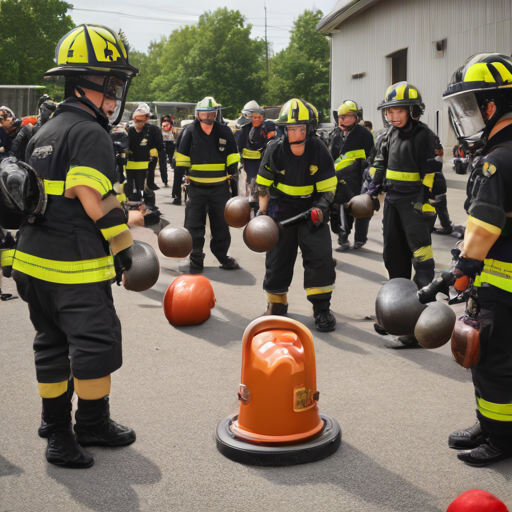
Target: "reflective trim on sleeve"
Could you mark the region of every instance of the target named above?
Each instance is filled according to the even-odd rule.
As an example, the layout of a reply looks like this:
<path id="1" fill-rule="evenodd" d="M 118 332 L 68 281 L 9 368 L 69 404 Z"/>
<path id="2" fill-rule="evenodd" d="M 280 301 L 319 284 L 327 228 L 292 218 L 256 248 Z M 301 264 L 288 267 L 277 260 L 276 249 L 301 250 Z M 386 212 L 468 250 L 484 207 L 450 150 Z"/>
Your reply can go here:
<path id="1" fill-rule="evenodd" d="M 58 181 L 48 180 L 44 179 L 44 185 L 45 193 L 49 195 L 61 195 L 64 193 L 65 187 L 65 181 Z"/>
<path id="2" fill-rule="evenodd" d="M 318 192 L 331 192 L 329 191 L 335 192 L 337 185 L 338 181 L 335 175 L 333 177 L 320 181 L 316 183 L 316 188 Z"/>
<path id="3" fill-rule="evenodd" d="M 7 267 L 12 266 L 15 250 L 13 247 L 12 249 L 8 249 L 0 250 L 0 266 L 3 267 Z"/>
<path id="4" fill-rule="evenodd" d="M 270 179 L 265 178 L 262 176 L 258 174 L 256 178 L 256 182 L 257 184 L 269 187 L 274 183 L 274 181 Z"/>
<path id="5" fill-rule="evenodd" d="M 402 181 L 417 182 L 421 181 L 420 174 L 417 172 L 404 172 L 394 171 L 390 169 L 386 169 L 386 179 L 398 181 Z"/>
<path id="6" fill-rule="evenodd" d="M 174 154 L 175 159 L 177 168 L 178 167 L 190 167 L 191 163 L 190 157 L 180 153 L 176 151 Z"/>
<path id="7" fill-rule="evenodd" d="M 372 177 L 373 178 L 375 174 L 377 169 L 374 167 L 370 167 L 369 173 L 371 178 Z"/>
<path id="8" fill-rule="evenodd" d="M 226 166 L 226 165 L 222 163 L 223 164 L 192 164 L 190 170 L 193 171 L 221 171 L 225 170 Z"/>
<path id="9" fill-rule="evenodd" d="M 328 285 L 328 286 L 313 288 L 306 288 L 306 295 L 308 296 L 321 294 L 328 293 L 332 292 L 334 288 L 334 285 Z"/>
<path id="10" fill-rule="evenodd" d="M 422 212 L 425 213 L 431 213 L 435 214 L 436 213 L 436 209 L 433 205 L 426 203 L 422 205 Z"/>
<path id="11" fill-rule="evenodd" d="M 82 284 L 109 280 L 115 277 L 115 271 L 112 255 L 94 259 L 78 261 L 59 261 L 46 259 L 24 253 L 17 250 L 14 255 L 13 268 L 14 269 L 36 278 L 46 281 L 62 284 Z"/>
<path id="12" fill-rule="evenodd" d="M 286 292 L 281 294 L 275 294 L 268 292 L 266 292 L 266 298 L 268 303 L 288 304 L 287 303 L 287 294 Z"/>
<path id="13" fill-rule="evenodd" d="M 476 396 L 476 400 L 479 412 L 484 416 L 491 419 L 504 422 L 512 422 L 512 404 L 498 404 L 490 402 Z"/>
<path id="14" fill-rule="evenodd" d="M 128 224 L 119 224 L 121 225 L 114 226 L 109 228 L 101 229 L 101 231 L 105 239 L 105 240 L 110 241 L 111 239 L 119 234 L 124 231 L 129 229 L 127 225 Z"/>
<path id="15" fill-rule="evenodd" d="M 274 184 L 275 188 L 276 188 L 285 194 L 292 196 L 308 196 L 314 193 L 314 185 L 300 186 L 301 187 L 295 186 L 287 185 L 280 183 L 276 183 L 278 184 Z"/>
<path id="16" fill-rule="evenodd" d="M 422 182 L 424 186 L 425 186 L 430 189 L 431 188 L 433 187 L 435 173 L 429 173 L 425 175 Z"/>
<path id="17" fill-rule="evenodd" d="M 357 150 L 349 151 L 340 156 L 343 159 L 357 159 L 359 158 L 366 159 L 366 154 L 364 149 L 361 149 Z"/>
<path id="18" fill-rule="evenodd" d="M 431 245 L 427 246 L 421 247 L 420 248 L 415 251 L 414 250 L 413 256 L 416 261 L 419 262 L 427 261 L 428 260 L 433 259 L 433 250 Z"/>
<path id="19" fill-rule="evenodd" d="M 261 159 L 262 155 L 261 151 L 257 150 L 250 150 L 246 148 L 244 148 L 242 152 L 242 157 L 245 159 Z"/>
<path id="20" fill-rule="evenodd" d="M 76 186 L 82 185 L 87 186 L 96 190 L 103 196 L 104 196 L 113 190 L 113 185 L 107 177 L 98 170 L 88 167 L 77 166 L 70 169 L 66 177 L 66 190 Z"/>
<path id="21" fill-rule="evenodd" d="M 481 227 L 487 231 L 493 234 L 497 234 L 497 235 L 501 234 L 502 230 L 498 227 L 491 224 L 483 221 L 472 216 L 469 216 L 467 222 L 467 223 L 471 222 L 477 226 Z"/>
<path id="22" fill-rule="evenodd" d="M 147 170 L 149 166 L 150 161 L 134 161 L 128 160 L 126 164 L 126 170 Z"/>
<path id="23" fill-rule="evenodd" d="M 238 162 L 240 162 L 240 154 L 238 153 L 228 154 L 226 161 L 226 166 L 230 167 L 229 166 L 234 164 Z"/>

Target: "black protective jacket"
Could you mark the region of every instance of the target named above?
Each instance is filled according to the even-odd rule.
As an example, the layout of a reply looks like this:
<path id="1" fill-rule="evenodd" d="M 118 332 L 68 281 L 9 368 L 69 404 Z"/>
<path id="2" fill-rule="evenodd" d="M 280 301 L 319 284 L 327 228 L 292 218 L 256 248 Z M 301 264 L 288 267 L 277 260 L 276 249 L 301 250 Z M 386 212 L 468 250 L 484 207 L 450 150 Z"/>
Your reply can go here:
<path id="1" fill-rule="evenodd" d="M 436 159 L 436 151 L 439 147 L 439 139 L 425 124 L 411 119 L 403 130 L 392 126 L 387 132 L 373 163 L 375 170 L 373 185 L 381 185 L 387 193 L 386 200 L 392 200 L 409 199 L 413 201 L 423 202 L 426 187 L 428 191 L 432 186 L 435 173 L 442 170 L 442 162 Z"/>

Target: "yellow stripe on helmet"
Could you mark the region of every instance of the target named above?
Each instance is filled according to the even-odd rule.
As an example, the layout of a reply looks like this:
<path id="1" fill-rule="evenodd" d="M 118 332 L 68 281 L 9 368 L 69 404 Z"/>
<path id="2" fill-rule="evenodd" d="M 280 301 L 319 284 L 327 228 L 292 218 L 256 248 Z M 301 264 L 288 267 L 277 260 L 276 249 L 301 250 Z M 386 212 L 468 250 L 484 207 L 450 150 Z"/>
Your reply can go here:
<path id="1" fill-rule="evenodd" d="M 503 81 L 504 82 L 512 82 L 512 74 L 510 71 L 503 63 L 499 62 L 493 62 L 492 64 L 495 68 L 500 74 Z"/>
<path id="2" fill-rule="evenodd" d="M 408 95 L 409 99 L 414 99 L 418 98 L 418 91 L 414 88 L 410 86 L 409 87 Z"/>
<path id="3" fill-rule="evenodd" d="M 77 29 L 73 31 L 63 40 L 61 42 L 58 47 L 58 65 L 63 65 L 69 62 L 88 62 L 88 54 L 87 45 L 84 27 L 77 27 Z"/>
<path id="4" fill-rule="evenodd" d="M 405 93 L 407 86 L 407 82 L 400 82 L 397 86 L 395 90 L 396 90 L 396 94 L 394 99 L 399 100 L 403 100 L 405 97 Z"/>
<path id="5" fill-rule="evenodd" d="M 108 31 L 95 28 L 89 28 L 88 32 L 93 46 L 96 58 L 98 62 L 114 62 L 121 58 L 119 51 L 116 46 L 111 34 Z"/>
<path id="6" fill-rule="evenodd" d="M 495 80 L 486 63 L 477 63 L 469 67 L 464 77 L 464 82 L 480 82 L 495 83 Z"/>

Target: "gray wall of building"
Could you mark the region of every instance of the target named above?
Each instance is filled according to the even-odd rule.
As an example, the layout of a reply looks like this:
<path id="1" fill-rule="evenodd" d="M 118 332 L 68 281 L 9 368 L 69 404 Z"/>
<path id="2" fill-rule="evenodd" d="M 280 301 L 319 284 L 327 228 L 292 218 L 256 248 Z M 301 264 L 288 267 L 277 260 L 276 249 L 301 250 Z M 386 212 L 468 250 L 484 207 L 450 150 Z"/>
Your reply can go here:
<path id="1" fill-rule="evenodd" d="M 442 95 L 454 71 L 472 54 L 486 52 L 497 52 L 510 55 L 512 51 L 511 24 L 512 0 L 381 0 L 366 10 L 341 24 L 339 33 L 332 34 L 331 63 L 331 106 L 335 110 L 344 99 L 351 99 L 363 105 L 365 119 L 371 120 L 376 130 L 382 128 L 381 114 L 377 110 L 378 104 L 383 100 L 386 89 L 391 83 L 391 59 L 385 56 L 407 47 L 407 80 L 419 88 L 426 106 L 424 121 L 436 132 L 436 110 L 440 119 L 438 133 L 444 145 L 452 145 L 456 140 L 449 125 L 447 111 L 442 100 Z M 435 42 L 446 39 L 446 47 L 442 55 L 436 51 Z M 361 79 L 353 79 L 352 74 L 365 73 Z"/>

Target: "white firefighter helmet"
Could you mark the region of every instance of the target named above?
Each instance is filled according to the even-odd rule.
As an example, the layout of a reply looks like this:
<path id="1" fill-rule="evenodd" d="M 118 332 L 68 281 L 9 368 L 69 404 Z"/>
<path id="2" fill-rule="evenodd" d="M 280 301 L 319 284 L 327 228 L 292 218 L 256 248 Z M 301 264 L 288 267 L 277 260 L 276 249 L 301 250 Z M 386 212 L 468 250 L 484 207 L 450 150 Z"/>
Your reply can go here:
<path id="1" fill-rule="evenodd" d="M 260 107 L 258 103 L 254 100 L 252 100 L 246 104 L 242 110 L 242 115 L 246 117 L 250 117 L 254 114 L 257 114 L 264 115 L 264 109 Z"/>

